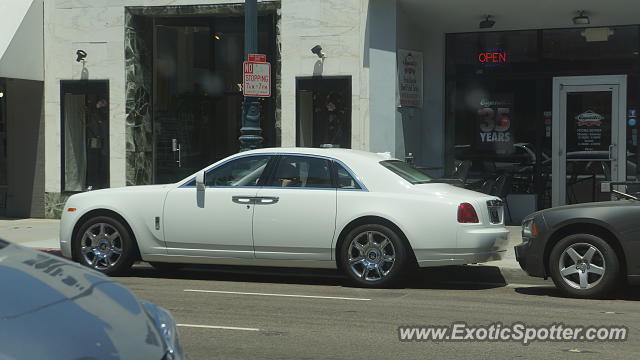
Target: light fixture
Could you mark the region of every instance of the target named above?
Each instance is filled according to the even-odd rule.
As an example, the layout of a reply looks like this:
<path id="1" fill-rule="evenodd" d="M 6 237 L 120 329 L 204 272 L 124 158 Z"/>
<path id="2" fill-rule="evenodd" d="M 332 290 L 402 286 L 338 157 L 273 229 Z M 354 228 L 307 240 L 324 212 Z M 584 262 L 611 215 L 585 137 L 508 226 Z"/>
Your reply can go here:
<path id="1" fill-rule="evenodd" d="M 4 97 L 4 93 L 2 92 L 0 92 L 0 98 L 3 98 Z"/>
<path id="2" fill-rule="evenodd" d="M 581 34 L 587 42 L 597 42 L 608 41 L 610 36 L 614 35 L 614 30 L 608 27 L 600 27 L 596 28 L 585 28 L 582 32 L 581 30 Z"/>
<path id="3" fill-rule="evenodd" d="M 483 29 L 487 28 L 491 28 L 494 26 L 495 22 L 496 21 L 492 20 L 491 21 L 492 15 L 485 15 L 485 20 L 482 20 L 479 24 L 479 28 Z"/>
<path id="4" fill-rule="evenodd" d="M 590 18 L 586 15 L 584 10 L 579 10 L 577 16 L 573 17 L 573 23 L 576 25 L 586 25 L 590 24 Z"/>
<path id="5" fill-rule="evenodd" d="M 315 45 L 311 50 L 311 52 L 319 57 L 319 58 L 324 59 L 326 56 L 322 49 L 321 45 Z"/>
<path id="6" fill-rule="evenodd" d="M 216 40 L 221 40 L 222 38 L 222 34 L 221 32 L 217 32 L 213 34 L 213 38 Z"/>
<path id="7" fill-rule="evenodd" d="M 87 55 L 86 51 L 80 49 L 76 51 L 76 56 L 77 56 L 76 60 L 77 62 L 81 62 L 85 60 L 87 56 Z"/>

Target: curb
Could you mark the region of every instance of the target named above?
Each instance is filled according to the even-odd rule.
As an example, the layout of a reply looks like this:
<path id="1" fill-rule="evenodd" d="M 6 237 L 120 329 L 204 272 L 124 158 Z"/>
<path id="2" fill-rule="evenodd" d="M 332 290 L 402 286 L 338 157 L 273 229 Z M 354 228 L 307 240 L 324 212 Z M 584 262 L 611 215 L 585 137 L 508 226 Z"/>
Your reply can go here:
<path id="1" fill-rule="evenodd" d="M 54 248 L 38 248 L 34 249 L 49 254 L 61 257 L 65 257 L 62 254 L 60 249 Z"/>

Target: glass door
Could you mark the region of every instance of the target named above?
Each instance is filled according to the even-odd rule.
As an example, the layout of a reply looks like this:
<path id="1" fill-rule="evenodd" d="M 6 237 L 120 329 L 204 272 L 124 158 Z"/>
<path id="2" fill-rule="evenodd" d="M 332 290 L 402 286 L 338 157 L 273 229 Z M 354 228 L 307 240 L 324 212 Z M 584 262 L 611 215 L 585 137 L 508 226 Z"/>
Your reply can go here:
<path id="1" fill-rule="evenodd" d="M 210 82 L 213 76 L 210 70 L 212 63 L 211 31 L 207 24 L 195 24 L 191 26 L 167 24 L 157 24 L 155 28 L 155 42 L 154 81 L 155 179 L 155 183 L 167 183 L 176 181 L 196 171 L 207 163 L 210 153 L 207 149 L 206 143 L 209 136 L 214 118 L 212 98 L 205 82 Z"/>
<path id="2" fill-rule="evenodd" d="M 624 115 L 626 106 L 626 76 L 587 76 L 583 77 L 572 77 L 554 78 L 553 124 L 555 136 L 553 140 L 552 177 L 552 206 L 608 200 L 611 195 L 600 192 L 600 184 L 604 181 L 624 181 L 625 173 L 626 131 Z"/>

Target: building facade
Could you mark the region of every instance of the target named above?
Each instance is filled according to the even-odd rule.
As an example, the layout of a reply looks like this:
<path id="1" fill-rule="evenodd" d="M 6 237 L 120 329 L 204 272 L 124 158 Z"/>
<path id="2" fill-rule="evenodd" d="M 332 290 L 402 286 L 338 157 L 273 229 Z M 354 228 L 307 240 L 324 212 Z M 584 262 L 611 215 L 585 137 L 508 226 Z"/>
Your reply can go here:
<path id="1" fill-rule="evenodd" d="M 524 213 L 549 206 L 600 199 L 599 182 L 637 179 L 637 125 L 640 28 L 634 15 L 640 6 L 623 0 L 544 1 L 340 0 L 259 0 L 258 48 L 271 64 L 272 96 L 261 100 L 261 124 L 265 146 L 344 147 L 390 153 L 397 158 L 407 158 L 433 177 L 458 177 L 467 187 L 505 197 L 515 223 Z M 58 216 L 66 198 L 73 193 L 100 188 L 172 182 L 239 150 L 244 23 L 243 1 L 207 0 L 24 0 L 42 16 L 42 78 L 32 85 L 40 87 L 41 96 L 29 89 L 24 96 L 9 87 L 18 73 L 4 75 L 0 64 L 0 90 L 7 95 L 0 99 L 0 142 L 5 136 L 5 153 L 0 152 L 0 191 L 5 191 L 4 214 L 11 216 Z M 43 110 L 37 115 L 36 106 L 13 106 L 29 112 L 29 122 L 11 112 L 8 99 L 34 102 Z M 19 148 L 27 138 L 30 148 Z"/>

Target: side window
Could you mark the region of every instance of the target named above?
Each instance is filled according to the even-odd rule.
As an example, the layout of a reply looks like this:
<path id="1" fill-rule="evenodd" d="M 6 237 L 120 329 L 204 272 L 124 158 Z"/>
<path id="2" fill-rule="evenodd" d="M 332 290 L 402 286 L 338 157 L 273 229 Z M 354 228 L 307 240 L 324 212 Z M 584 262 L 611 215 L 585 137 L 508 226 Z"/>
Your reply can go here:
<path id="1" fill-rule="evenodd" d="M 361 189 L 360 185 L 355 180 L 351 175 L 343 166 L 338 163 L 335 163 L 337 176 L 338 186 L 339 189 Z"/>
<path id="2" fill-rule="evenodd" d="M 250 156 L 230 161 L 216 168 L 209 171 L 205 174 L 205 186 L 257 186 L 260 178 L 267 166 L 270 156 Z"/>
<path id="3" fill-rule="evenodd" d="M 270 186 L 279 187 L 316 188 L 334 188 L 332 184 L 330 168 L 331 164 L 328 160 L 317 158 L 301 156 L 282 156 L 272 180 Z"/>

